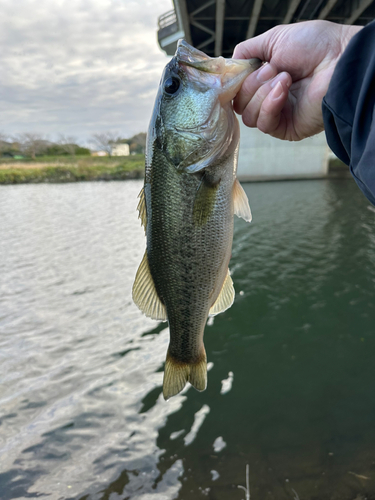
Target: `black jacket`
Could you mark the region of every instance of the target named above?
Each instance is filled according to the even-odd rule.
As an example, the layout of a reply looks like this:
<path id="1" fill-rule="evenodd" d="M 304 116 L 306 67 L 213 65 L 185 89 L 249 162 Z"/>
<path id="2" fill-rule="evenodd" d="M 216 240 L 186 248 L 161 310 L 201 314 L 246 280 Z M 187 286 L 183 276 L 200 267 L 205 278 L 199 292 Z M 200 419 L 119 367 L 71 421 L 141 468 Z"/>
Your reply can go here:
<path id="1" fill-rule="evenodd" d="M 353 37 L 337 64 L 322 106 L 325 129 L 328 144 L 337 157 L 347 164 L 358 185 L 367 198 L 375 205 L 375 118 L 374 114 L 375 98 L 375 22 L 371 22 Z"/>

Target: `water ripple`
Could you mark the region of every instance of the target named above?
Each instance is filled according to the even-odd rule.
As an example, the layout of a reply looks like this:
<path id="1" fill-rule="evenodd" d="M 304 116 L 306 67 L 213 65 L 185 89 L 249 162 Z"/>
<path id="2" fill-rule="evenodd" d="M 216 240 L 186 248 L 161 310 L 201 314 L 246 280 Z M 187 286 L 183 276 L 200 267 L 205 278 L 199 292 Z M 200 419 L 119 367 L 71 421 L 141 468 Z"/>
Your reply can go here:
<path id="1" fill-rule="evenodd" d="M 168 344 L 167 325 L 146 319 L 131 301 L 131 286 L 146 243 L 135 209 L 141 181 L 57 185 L 0 186 L 0 488 L 2 500 L 37 497 L 95 500 L 122 498 L 145 500 L 150 498 L 191 500 L 209 495 L 220 500 L 232 498 L 242 482 L 245 464 L 250 463 L 250 481 L 254 497 L 293 498 L 293 489 L 304 499 L 352 498 L 375 493 L 372 466 L 375 446 L 373 381 L 374 377 L 375 213 L 351 181 L 329 182 L 323 181 L 252 184 L 244 187 L 250 196 L 254 222 L 250 225 L 236 219 L 231 269 L 237 294 L 233 307 L 210 322 L 204 337 L 210 367 L 208 389 L 201 394 L 187 387 L 182 394 L 165 403 L 161 393 L 164 360 Z M 370 477 L 364 487 L 358 476 Z"/>

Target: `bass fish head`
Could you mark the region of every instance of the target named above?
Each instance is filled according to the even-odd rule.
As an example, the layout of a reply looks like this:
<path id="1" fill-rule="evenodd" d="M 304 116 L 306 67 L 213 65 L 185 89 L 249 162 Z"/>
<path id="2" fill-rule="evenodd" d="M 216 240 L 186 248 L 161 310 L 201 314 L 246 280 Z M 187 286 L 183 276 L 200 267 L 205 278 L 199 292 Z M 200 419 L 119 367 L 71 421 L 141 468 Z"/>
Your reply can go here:
<path id="1" fill-rule="evenodd" d="M 167 65 L 162 76 L 149 131 L 149 139 L 153 144 L 156 139 L 158 146 L 177 169 L 191 173 L 198 172 L 221 157 L 231 144 L 235 127 L 233 125 L 235 118 L 231 103 L 245 78 L 253 71 L 259 68 L 261 64 L 260 59 L 242 60 L 226 59 L 222 57 L 212 58 L 191 46 L 185 40 L 180 40 L 175 55 Z"/>

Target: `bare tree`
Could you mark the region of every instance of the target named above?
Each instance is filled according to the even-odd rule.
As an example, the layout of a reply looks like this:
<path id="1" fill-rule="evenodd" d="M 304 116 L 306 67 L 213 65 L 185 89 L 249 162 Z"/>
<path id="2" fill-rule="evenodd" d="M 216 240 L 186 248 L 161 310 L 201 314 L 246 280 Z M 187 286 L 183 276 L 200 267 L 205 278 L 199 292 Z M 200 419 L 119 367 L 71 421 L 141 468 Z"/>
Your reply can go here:
<path id="1" fill-rule="evenodd" d="M 28 132 L 24 133 L 18 135 L 16 139 L 20 146 L 21 151 L 35 160 L 37 154 L 42 154 L 50 144 L 41 134 Z"/>
<path id="2" fill-rule="evenodd" d="M 9 137 L 9 135 L 0 130 L 0 141 L 2 142 L 6 142 Z"/>
<path id="3" fill-rule="evenodd" d="M 58 143 L 65 152 L 69 154 L 73 157 L 75 157 L 76 152 L 79 147 L 76 142 L 77 142 L 77 138 L 73 136 L 66 136 L 62 134 L 61 133 L 59 139 Z"/>
<path id="4" fill-rule="evenodd" d="M 142 132 L 135 135 L 130 139 L 131 141 L 132 142 L 141 146 L 144 148 L 146 147 L 146 133 Z"/>
<path id="5" fill-rule="evenodd" d="M 112 145 L 117 142 L 120 138 L 119 133 L 115 132 L 107 131 L 107 132 L 92 134 L 90 142 L 102 150 L 106 151 L 110 157 L 112 154 Z"/>
<path id="6" fill-rule="evenodd" d="M 4 152 L 5 151 L 9 149 L 10 145 L 8 141 L 9 137 L 8 135 L 1 131 L 0 132 L 0 156 L 2 156 Z"/>
<path id="7" fill-rule="evenodd" d="M 146 133 L 138 133 L 131 138 L 129 139 L 130 145 L 130 151 L 136 153 L 143 153 L 145 152 L 146 142 Z"/>

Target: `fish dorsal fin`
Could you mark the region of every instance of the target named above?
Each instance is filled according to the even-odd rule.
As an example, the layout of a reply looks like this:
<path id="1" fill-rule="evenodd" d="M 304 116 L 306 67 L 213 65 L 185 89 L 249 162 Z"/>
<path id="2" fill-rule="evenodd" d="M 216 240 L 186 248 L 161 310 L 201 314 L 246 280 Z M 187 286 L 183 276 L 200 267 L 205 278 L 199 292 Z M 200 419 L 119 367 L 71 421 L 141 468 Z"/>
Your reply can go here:
<path id="1" fill-rule="evenodd" d="M 139 217 L 137 218 L 141 219 L 141 223 L 145 230 L 146 232 L 147 222 L 146 202 L 145 199 L 144 188 L 143 186 L 138 196 L 139 200 L 138 204 L 137 209 L 139 213 Z"/>
<path id="2" fill-rule="evenodd" d="M 249 204 L 248 198 L 243 188 L 239 182 L 237 178 L 236 179 L 233 186 L 234 213 L 239 217 L 242 218 L 247 222 L 251 222 L 252 218 L 251 210 Z"/>
<path id="3" fill-rule="evenodd" d="M 156 320 L 163 321 L 167 321 L 167 315 L 165 306 L 160 299 L 157 293 L 153 279 L 150 272 L 147 255 L 147 251 L 146 249 L 144 256 L 136 274 L 132 292 L 133 296 L 133 300 L 137 306 L 146 316 Z"/>
<path id="4" fill-rule="evenodd" d="M 232 280 L 228 268 L 228 272 L 220 293 L 216 301 L 210 309 L 209 314 L 211 317 L 225 311 L 227 309 L 233 304 L 234 300 L 235 293 Z"/>

